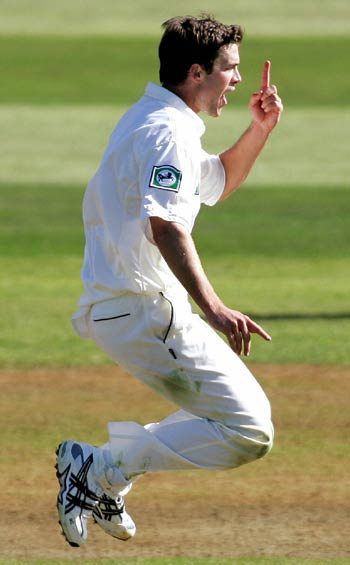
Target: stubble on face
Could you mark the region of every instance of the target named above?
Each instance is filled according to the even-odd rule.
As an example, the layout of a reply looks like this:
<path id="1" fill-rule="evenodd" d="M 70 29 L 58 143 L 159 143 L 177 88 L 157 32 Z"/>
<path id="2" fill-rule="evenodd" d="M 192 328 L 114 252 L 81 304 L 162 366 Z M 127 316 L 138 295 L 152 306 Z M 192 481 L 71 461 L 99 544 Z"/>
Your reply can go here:
<path id="1" fill-rule="evenodd" d="M 235 90 L 235 85 L 242 80 L 238 71 L 238 66 L 240 61 L 239 54 L 239 48 L 237 44 L 231 44 L 221 48 L 217 57 L 214 62 L 213 68 L 211 73 L 206 73 L 198 95 L 198 105 L 202 111 L 213 117 L 217 117 L 221 115 L 222 108 L 228 104 L 226 94 Z"/>

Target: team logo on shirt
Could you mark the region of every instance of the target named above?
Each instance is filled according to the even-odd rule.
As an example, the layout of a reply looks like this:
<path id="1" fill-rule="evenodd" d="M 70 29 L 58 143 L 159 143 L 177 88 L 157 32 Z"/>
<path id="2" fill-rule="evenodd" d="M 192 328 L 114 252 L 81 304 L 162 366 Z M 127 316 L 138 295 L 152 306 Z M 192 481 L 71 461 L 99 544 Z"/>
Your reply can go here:
<path id="1" fill-rule="evenodd" d="M 150 187 L 177 192 L 178 192 L 180 187 L 182 175 L 181 171 L 170 165 L 164 165 L 162 166 L 154 166 L 152 172 L 150 182 Z"/>

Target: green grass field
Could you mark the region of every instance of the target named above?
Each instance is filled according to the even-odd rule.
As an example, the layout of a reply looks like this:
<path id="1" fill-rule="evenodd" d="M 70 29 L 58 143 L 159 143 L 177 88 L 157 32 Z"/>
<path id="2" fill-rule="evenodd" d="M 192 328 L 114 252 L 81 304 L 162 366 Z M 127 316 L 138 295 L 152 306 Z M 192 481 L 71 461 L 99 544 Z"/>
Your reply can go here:
<path id="1" fill-rule="evenodd" d="M 315 189 L 296 187 L 249 187 L 214 209 L 203 209 L 194 234 L 205 268 L 218 291 L 232 307 L 237 307 L 251 314 L 265 325 L 274 338 L 270 345 L 254 339 L 253 362 L 303 362 L 348 364 L 349 352 L 342 341 L 349 328 L 348 283 L 350 272 L 347 251 L 350 230 L 348 221 L 349 193 L 342 187 Z M 0 192 L 1 212 L 1 247 L 2 263 L 1 300 L 8 315 L 1 320 L 2 342 L 0 352 L 0 362 L 4 367 L 74 366 L 106 363 L 108 359 L 91 344 L 75 338 L 70 327 L 69 316 L 74 311 L 81 288 L 79 277 L 83 242 L 80 214 L 82 187 L 66 185 L 3 185 Z"/>
<path id="2" fill-rule="evenodd" d="M 117 104 L 128 105 L 141 95 L 147 80 L 158 80 L 157 37 L 130 36 L 93 38 L 89 37 L 58 38 L 41 36 L 6 36 L 0 38 L 0 48 L 4 55 L 0 63 L 1 74 L 6 76 L 0 95 L 0 104 L 56 105 L 75 104 L 79 106 L 90 104 Z M 343 62 L 339 54 L 349 49 L 349 38 L 340 36 L 327 38 L 327 48 L 322 38 L 268 38 L 245 38 L 242 43 L 240 71 L 244 80 L 234 97 L 235 105 L 246 105 L 249 94 L 260 86 L 260 76 L 264 59 L 272 59 L 273 81 L 277 82 L 287 107 L 313 108 L 327 106 L 347 107 L 349 82 L 347 75 L 343 71 Z"/>
<path id="3" fill-rule="evenodd" d="M 249 122 L 249 113 L 243 106 L 260 75 L 261 63 L 271 50 L 274 71 L 285 94 L 286 110 L 280 125 L 244 187 L 227 203 L 201 212 L 195 232 L 195 239 L 207 271 L 222 297 L 231 306 L 253 314 L 266 325 L 273 336 L 271 346 L 258 341 L 254 345 L 252 359 L 257 362 L 349 363 L 350 355 L 341 338 L 349 329 L 347 243 L 349 239 L 348 211 L 350 204 L 347 132 L 350 125 L 350 111 L 345 104 L 346 78 L 339 70 L 340 59 L 335 56 L 349 45 L 348 38 L 329 38 L 325 55 L 321 40 L 279 38 L 247 40 L 247 89 L 242 85 L 232 98 L 222 120 L 205 119 L 208 128 L 203 142 L 208 151 L 219 151 L 234 141 Z M 1 365 L 11 367 L 85 365 L 106 363 L 107 359 L 93 346 L 74 338 L 68 321 L 81 291 L 79 276 L 83 246 L 81 203 L 84 187 L 97 166 L 111 130 L 129 102 L 137 99 L 148 78 L 156 80 L 155 37 L 89 38 L 3 37 L 0 41 L 9 57 L 3 60 L 3 72 L 7 79 L 0 95 L 0 117 L 4 126 L 0 133 L 3 148 L 0 171 L 1 241 L 3 271 L 1 299 L 12 322 L 2 321 Z M 293 73 L 293 53 L 300 63 Z M 335 89 L 325 86 L 326 82 L 339 85 Z M 138 63 L 143 73 L 133 72 Z M 306 52 L 311 54 L 311 60 L 301 55 Z"/>
<path id="4" fill-rule="evenodd" d="M 259 87 L 262 64 L 267 57 L 272 60 L 272 82 L 277 83 L 286 108 L 279 126 L 244 187 L 228 201 L 211 209 L 203 207 L 193 235 L 210 280 L 227 304 L 254 316 L 274 337 L 270 345 L 254 338 L 250 362 L 273 365 L 307 364 L 349 367 L 350 361 L 348 338 L 350 327 L 349 280 L 350 207 L 348 137 L 350 124 L 349 83 L 343 60 L 350 47 L 347 26 L 350 10 L 347 0 L 331 2 L 304 0 L 290 2 L 236 0 L 234 9 L 227 0 L 218 0 L 212 7 L 196 0 L 178 0 L 175 12 L 196 14 L 202 10 L 212 11 L 220 20 L 243 22 L 247 33 L 241 49 L 241 71 L 244 79 L 219 120 L 204 118 L 207 128 L 203 143 L 208 151 L 217 152 L 234 142 L 249 122 L 247 104 L 251 92 Z M 123 111 L 141 95 L 148 79 L 157 81 L 157 47 L 161 22 L 173 15 L 165 2 L 145 0 L 121 4 L 112 0 L 62 0 L 54 5 L 44 0 L 0 0 L 0 69 L 2 80 L 0 92 L 0 303 L 3 313 L 0 323 L 0 369 L 15 369 L 104 367 L 110 361 L 91 343 L 77 339 L 69 323 L 82 289 L 79 278 L 83 249 L 81 203 L 84 187 L 96 168 L 112 129 Z M 190 554 L 185 558 L 146 558 L 118 560 L 119 565 L 255 565 L 349 564 L 347 557 L 313 559 L 293 556 L 194 559 Z M 304 436 L 307 445 L 293 451 L 295 470 L 308 457 L 317 458 L 323 438 L 311 427 L 310 438 Z M 46 457 L 48 440 L 43 442 L 38 429 L 29 427 L 25 436 L 19 438 L 18 450 L 26 446 Z M 0 563 L 76 563 L 53 555 L 46 560 L 31 559 L 30 550 L 25 561 L 0 559 Z M 294 430 L 281 431 L 287 449 L 276 448 L 277 459 L 288 455 L 295 445 Z M 9 414 L 22 411 L 22 400 L 13 398 Z M 79 562 L 104 565 L 117 561 L 101 558 Z M 3 436 L 3 445 L 11 445 L 11 428 Z M 320 486 L 327 480 L 322 474 Z"/>

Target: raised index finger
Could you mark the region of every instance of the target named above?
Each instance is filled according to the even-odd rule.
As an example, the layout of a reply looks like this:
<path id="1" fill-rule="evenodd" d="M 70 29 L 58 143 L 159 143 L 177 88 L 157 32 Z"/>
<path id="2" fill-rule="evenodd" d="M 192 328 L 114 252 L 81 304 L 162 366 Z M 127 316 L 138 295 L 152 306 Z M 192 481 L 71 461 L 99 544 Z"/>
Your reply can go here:
<path id="1" fill-rule="evenodd" d="M 262 76 L 261 90 L 263 90 L 267 89 L 270 85 L 270 74 L 271 62 L 268 60 L 267 60 L 264 65 Z"/>

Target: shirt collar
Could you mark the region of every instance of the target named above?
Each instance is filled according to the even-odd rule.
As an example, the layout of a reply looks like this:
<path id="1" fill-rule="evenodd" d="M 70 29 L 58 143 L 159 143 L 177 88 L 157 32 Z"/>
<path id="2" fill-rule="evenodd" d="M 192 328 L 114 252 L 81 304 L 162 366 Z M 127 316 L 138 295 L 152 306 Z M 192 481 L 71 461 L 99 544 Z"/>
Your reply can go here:
<path id="1" fill-rule="evenodd" d="M 205 127 L 204 123 L 200 117 L 179 97 L 175 94 L 167 89 L 155 83 L 149 82 L 145 90 L 145 95 L 149 96 L 156 99 L 160 100 L 174 107 L 187 114 L 187 115 L 192 121 L 197 130 L 199 136 L 202 136 L 205 131 Z"/>

